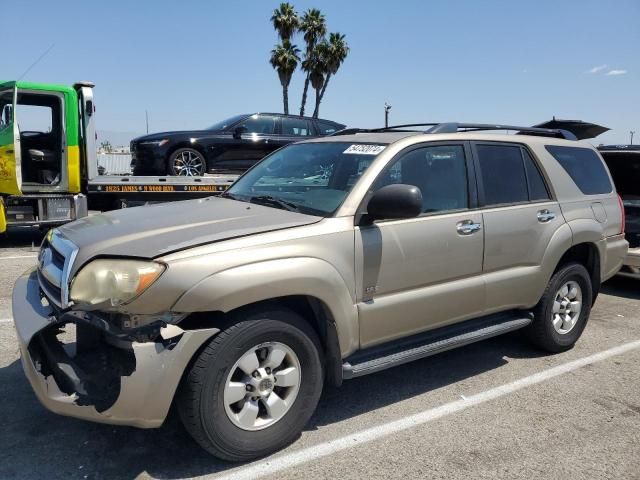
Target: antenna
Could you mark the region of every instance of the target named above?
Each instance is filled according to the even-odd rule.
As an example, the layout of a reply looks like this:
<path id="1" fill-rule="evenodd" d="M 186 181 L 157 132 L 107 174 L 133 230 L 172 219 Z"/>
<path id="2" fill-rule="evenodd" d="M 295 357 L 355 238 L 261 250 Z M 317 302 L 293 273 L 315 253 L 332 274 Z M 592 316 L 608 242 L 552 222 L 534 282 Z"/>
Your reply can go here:
<path id="1" fill-rule="evenodd" d="M 149 131 L 149 127 L 148 112 L 147 109 L 146 111 L 145 109 L 146 126 L 146 132 L 148 135 Z"/>
<path id="2" fill-rule="evenodd" d="M 21 76 L 17 79 L 18 81 L 25 77 L 27 73 L 41 61 L 54 47 L 56 43 L 54 43 L 43 53 L 25 70 Z"/>

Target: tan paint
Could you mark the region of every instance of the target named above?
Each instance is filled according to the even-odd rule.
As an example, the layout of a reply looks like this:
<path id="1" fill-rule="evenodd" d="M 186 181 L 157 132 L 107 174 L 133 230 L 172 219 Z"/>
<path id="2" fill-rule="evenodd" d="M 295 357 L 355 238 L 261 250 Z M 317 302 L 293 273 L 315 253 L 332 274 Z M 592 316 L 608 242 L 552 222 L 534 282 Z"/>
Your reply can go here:
<path id="1" fill-rule="evenodd" d="M 258 301 L 293 295 L 308 295 L 323 301 L 335 319 L 343 359 L 358 349 L 481 315 L 516 308 L 530 308 L 538 301 L 560 258 L 573 245 L 586 242 L 596 245 L 601 258 L 601 276 L 603 280 L 615 274 L 627 254 L 627 243 L 621 234 L 620 210 L 615 193 L 585 197 L 544 147 L 548 145 L 568 145 L 592 148 L 589 144 L 540 137 L 491 135 L 476 133 L 414 135 L 395 141 L 384 150 L 364 173 L 334 216 L 313 224 L 241 237 L 186 249 L 157 259 L 169 267 L 160 279 L 135 300 L 120 309 L 127 314 L 154 315 L 170 311 L 183 313 L 216 311 L 227 312 Z M 551 186 L 553 201 L 439 214 L 360 227 L 354 224 L 357 210 L 379 173 L 402 150 L 418 143 L 478 140 L 527 144 Z M 48 324 L 33 302 L 25 301 L 27 283 L 36 281 L 31 277 L 18 284 L 14 293 L 14 312 L 27 374 L 40 400 L 49 408 L 60 413 L 103 422 L 155 427 L 162 422 L 182 373 L 193 353 L 218 330 L 185 331 L 175 350 L 165 350 L 152 343 L 134 344 L 137 368 L 131 376 L 123 379 L 121 396 L 108 411 L 98 415 L 91 407 L 79 407 L 34 371 L 25 347 L 32 335 Z M 465 237 L 456 233 L 456 223 L 469 219 L 482 225 L 481 231 Z M 538 222 L 537 211 L 550 209 L 557 217 L 548 223 Z M 362 141 L 362 137 L 340 137 L 340 141 Z M 187 224 L 183 235 L 190 235 Z M 328 138 L 313 141 L 336 141 Z"/>

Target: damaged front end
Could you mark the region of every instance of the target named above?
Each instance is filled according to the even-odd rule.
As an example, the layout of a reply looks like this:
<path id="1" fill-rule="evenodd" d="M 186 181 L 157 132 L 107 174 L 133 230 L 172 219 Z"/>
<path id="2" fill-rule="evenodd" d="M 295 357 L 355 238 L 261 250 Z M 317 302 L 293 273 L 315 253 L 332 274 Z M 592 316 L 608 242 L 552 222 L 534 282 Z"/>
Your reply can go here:
<path id="1" fill-rule="evenodd" d="M 43 282 L 42 261 L 40 267 L 27 272 L 16 282 L 13 293 L 13 313 L 24 371 L 41 403 L 50 410 L 60 414 L 98 422 L 150 428 L 161 426 L 169 409 L 183 372 L 194 354 L 218 329 L 213 328 L 185 330 L 161 319 L 137 323 L 136 319 L 129 316 L 74 310 L 70 307 L 62 308 L 51 299 L 51 275 Z M 66 271 L 61 263 L 61 272 Z"/>

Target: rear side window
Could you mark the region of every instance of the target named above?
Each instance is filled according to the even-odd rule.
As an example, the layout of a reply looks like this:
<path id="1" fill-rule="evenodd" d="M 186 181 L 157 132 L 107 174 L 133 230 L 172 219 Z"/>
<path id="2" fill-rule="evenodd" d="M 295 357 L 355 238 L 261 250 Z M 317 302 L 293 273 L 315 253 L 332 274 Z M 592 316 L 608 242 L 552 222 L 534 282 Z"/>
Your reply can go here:
<path id="1" fill-rule="evenodd" d="M 316 124 L 320 135 L 329 135 L 339 130 L 339 127 L 335 124 L 327 122 L 319 121 L 317 121 Z"/>
<path id="2" fill-rule="evenodd" d="M 484 193 L 484 206 L 519 203 L 528 201 L 528 191 L 527 180 L 520 146 L 486 145 L 476 145 Z"/>
<path id="3" fill-rule="evenodd" d="M 571 177 L 582 193 L 589 195 L 602 194 L 610 193 L 613 189 L 608 175 L 603 163 L 595 151 L 587 148 L 559 146 L 553 146 L 549 145 L 545 147 L 550 154 L 554 157 Z"/>
<path id="4" fill-rule="evenodd" d="M 310 126 L 309 121 L 305 119 L 290 118 L 286 117 L 282 117 L 281 123 L 282 127 L 282 134 L 288 136 L 311 136 L 312 134 Z"/>
<path id="5" fill-rule="evenodd" d="M 529 199 L 532 201 L 549 200 L 550 196 L 542 176 L 534 161 L 526 150 L 522 149 L 523 160 L 524 160 L 529 190 Z"/>

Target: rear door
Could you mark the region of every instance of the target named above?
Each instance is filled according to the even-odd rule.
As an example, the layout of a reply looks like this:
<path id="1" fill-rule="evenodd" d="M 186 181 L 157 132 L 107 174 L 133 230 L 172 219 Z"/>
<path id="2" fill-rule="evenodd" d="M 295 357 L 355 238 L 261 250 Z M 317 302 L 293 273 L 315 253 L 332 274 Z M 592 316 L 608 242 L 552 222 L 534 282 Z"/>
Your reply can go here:
<path id="1" fill-rule="evenodd" d="M 20 144 L 20 138 L 18 124 L 15 117 L 17 98 L 17 89 L 14 82 L 8 83 L 0 84 L 0 193 L 12 195 L 20 195 L 22 186 Z"/>
<path id="2" fill-rule="evenodd" d="M 514 308 L 529 306 L 537 300 L 539 286 L 543 280 L 541 269 L 544 255 L 553 235 L 565 223 L 558 204 L 552 197 L 537 161 L 525 146 L 516 143 L 474 142 L 473 149 L 478 178 L 479 199 L 482 210 L 484 222 L 485 248 L 483 266 L 483 274 L 486 284 L 487 313 Z"/>

